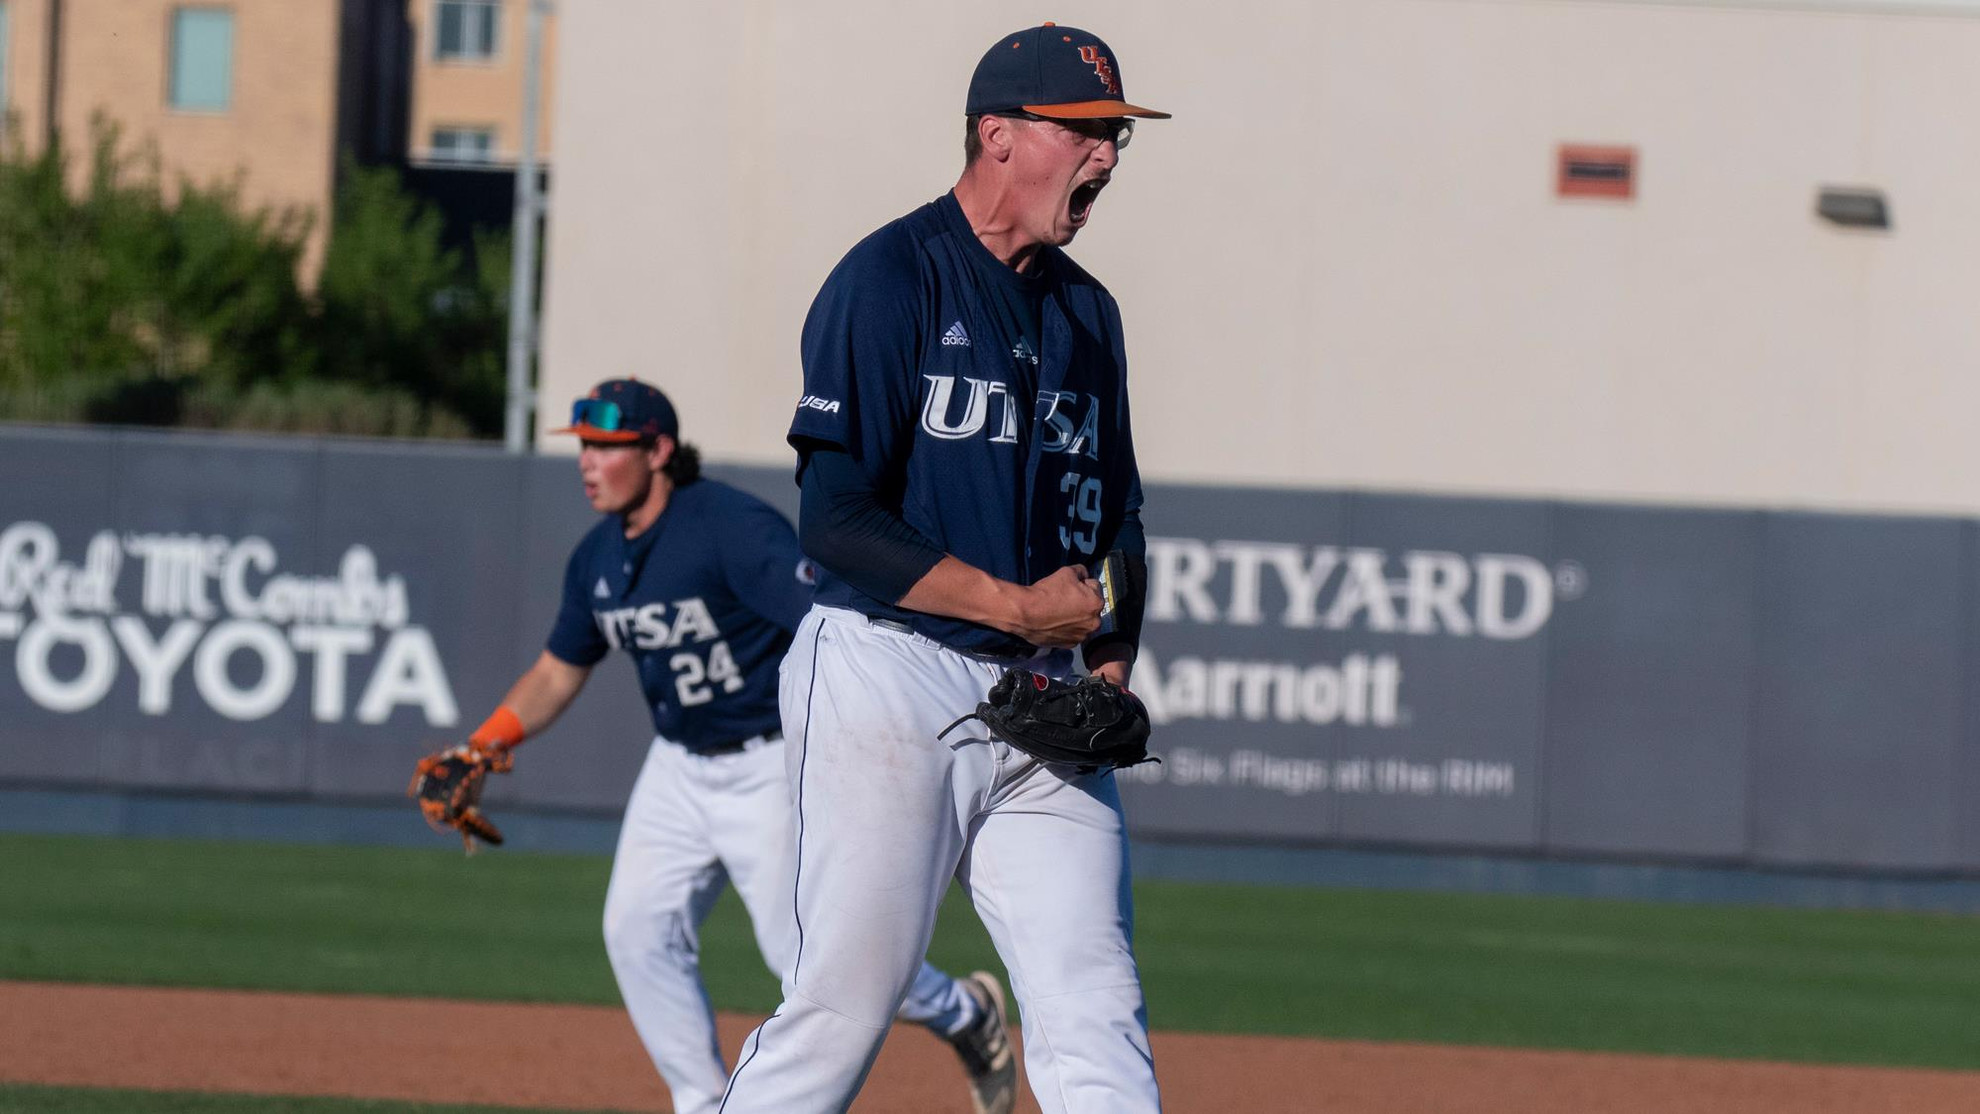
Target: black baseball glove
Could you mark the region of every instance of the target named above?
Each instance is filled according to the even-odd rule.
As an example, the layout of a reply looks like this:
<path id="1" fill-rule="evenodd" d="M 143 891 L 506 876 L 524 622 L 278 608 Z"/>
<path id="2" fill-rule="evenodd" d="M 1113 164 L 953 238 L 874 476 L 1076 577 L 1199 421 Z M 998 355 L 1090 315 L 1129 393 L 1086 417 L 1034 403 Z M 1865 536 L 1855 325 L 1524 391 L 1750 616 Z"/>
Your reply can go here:
<path id="1" fill-rule="evenodd" d="M 980 719 L 995 738 L 1044 761 L 1091 769 L 1126 767 L 1153 760 L 1146 748 L 1152 726 L 1143 703 L 1127 689 L 1095 676 L 1064 682 L 1015 667 L 1004 672 L 975 711 L 962 717 L 942 732 L 942 737 L 968 719 Z"/>
<path id="2" fill-rule="evenodd" d="M 458 831 L 467 852 L 473 854 L 476 838 L 495 846 L 504 842 L 501 833 L 478 806 L 488 773 L 505 773 L 513 768 L 514 756 L 505 748 L 463 744 L 420 759 L 407 794 L 416 799 L 425 818 L 434 829 Z"/>

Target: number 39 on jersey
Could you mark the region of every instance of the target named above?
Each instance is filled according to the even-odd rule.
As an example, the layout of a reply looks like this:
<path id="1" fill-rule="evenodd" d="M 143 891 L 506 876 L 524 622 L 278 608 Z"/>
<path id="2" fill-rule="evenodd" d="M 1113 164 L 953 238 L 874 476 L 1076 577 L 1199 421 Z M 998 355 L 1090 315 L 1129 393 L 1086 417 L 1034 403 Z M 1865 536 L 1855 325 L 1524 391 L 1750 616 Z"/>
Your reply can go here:
<path id="1" fill-rule="evenodd" d="M 1102 516 L 1102 482 L 1099 477 L 1068 471 L 1060 479 L 1059 490 L 1066 499 L 1066 522 L 1059 526 L 1060 543 L 1066 550 L 1091 555 L 1096 549 L 1098 531 Z"/>

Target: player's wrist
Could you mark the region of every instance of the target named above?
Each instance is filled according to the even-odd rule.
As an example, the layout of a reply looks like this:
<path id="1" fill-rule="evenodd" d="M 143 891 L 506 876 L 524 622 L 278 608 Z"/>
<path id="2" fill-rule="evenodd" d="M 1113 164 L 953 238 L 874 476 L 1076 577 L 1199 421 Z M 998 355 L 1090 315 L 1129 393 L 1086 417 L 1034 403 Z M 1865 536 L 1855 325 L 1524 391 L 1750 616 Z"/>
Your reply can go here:
<path id="1" fill-rule="evenodd" d="M 1025 637 L 1035 629 L 1035 604 L 1038 593 L 1035 588 L 991 577 L 994 606 L 990 616 L 985 620 L 986 624 L 1010 634 Z"/>
<path id="2" fill-rule="evenodd" d="M 472 748 L 481 752 L 507 750 L 518 745 L 526 738 L 527 732 L 518 714 L 506 705 L 501 705 L 469 736 L 469 743 Z"/>

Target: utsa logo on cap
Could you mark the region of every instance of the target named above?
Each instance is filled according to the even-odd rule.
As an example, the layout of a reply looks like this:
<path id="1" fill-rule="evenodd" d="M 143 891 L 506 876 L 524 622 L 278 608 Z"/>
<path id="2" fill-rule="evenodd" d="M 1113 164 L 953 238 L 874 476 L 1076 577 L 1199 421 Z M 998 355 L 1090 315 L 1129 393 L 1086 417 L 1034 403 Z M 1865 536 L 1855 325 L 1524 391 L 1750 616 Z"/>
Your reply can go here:
<path id="1" fill-rule="evenodd" d="M 587 441 L 632 443 L 652 440 L 660 436 L 679 438 L 678 417 L 670 401 L 656 388 L 632 377 L 603 381 L 573 404 L 570 425 L 549 432 L 574 434 Z"/>
<path id="2" fill-rule="evenodd" d="M 1166 120 L 1170 114 L 1126 102 L 1117 56 L 1099 37 L 1080 29 L 1048 23 L 1005 36 L 983 56 L 972 75 L 964 113 L 969 116 L 1024 112 L 1049 118 L 1068 119 L 1132 117 Z"/>
<path id="3" fill-rule="evenodd" d="M 1093 65 L 1095 73 L 1109 93 L 1118 97 L 1121 93 L 1121 87 L 1111 67 L 1109 58 L 1100 52 L 1100 48 L 1096 46 L 1081 46 L 1078 51 L 1082 60 Z"/>

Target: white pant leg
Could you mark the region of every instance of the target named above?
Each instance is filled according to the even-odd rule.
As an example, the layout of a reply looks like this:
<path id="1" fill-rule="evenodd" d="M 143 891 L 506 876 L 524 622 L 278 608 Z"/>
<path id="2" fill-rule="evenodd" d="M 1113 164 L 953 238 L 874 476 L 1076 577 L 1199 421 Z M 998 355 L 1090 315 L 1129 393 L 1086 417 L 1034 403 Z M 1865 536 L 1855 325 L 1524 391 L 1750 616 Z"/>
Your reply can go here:
<path id="1" fill-rule="evenodd" d="M 987 683 L 954 660 L 930 651 L 908 636 L 873 628 L 848 613 L 815 608 L 800 627 L 783 667 L 780 690 L 798 837 L 795 896 L 798 949 L 783 1006 L 746 1040 L 722 1110 L 726 1114 L 798 1114 L 846 1110 L 863 1082 L 900 1004 L 920 970 L 939 904 L 961 855 L 965 824 L 991 781 L 988 746 L 956 749 L 934 737 L 952 718 L 974 707 Z"/>
<path id="2" fill-rule="evenodd" d="M 960 875 L 1008 968 L 1023 1019 L 1025 1061 L 1029 1085 L 1045 1114 L 1151 1114 L 1160 1110 L 1142 993 L 1132 949 L 1132 911 L 1124 820 L 1112 772 L 1081 774 L 1067 768 L 1043 765 L 999 744 L 990 744 L 1007 756 L 1004 779 L 977 824 Z"/>
<path id="3" fill-rule="evenodd" d="M 796 955 L 797 934 L 794 903 L 795 855 L 794 811 L 786 768 L 785 743 L 772 743 L 732 755 L 688 760 L 700 768 L 705 785 L 702 797 L 709 820 L 709 839 L 746 907 L 765 964 L 781 980 L 790 974 Z M 897 1014 L 900 1020 L 925 1025 L 941 1036 L 970 1019 L 975 1008 L 956 979 L 923 961 Z"/>
<path id="4" fill-rule="evenodd" d="M 795 838 L 783 743 L 768 743 L 732 755 L 689 759 L 703 767 L 709 838 L 748 913 L 759 950 L 767 969 L 782 982 L 787 978 L 796 954 L 796 926 L 793 914 L 793 882 L 795 871 Z"/>
<path id="5" fill-rule="evenodd" d="M 713 1014 L 698 968 L 698 931 L 727 879 L 707 836 L 705 817 L 690 778 L 689 755 L 672 743 L 656 739 L 636 781 L 623 822 L 605 902 L 604 931 L 607 954 L 634 1027 L 669 1088 L 677 1114 L 704 1114 L 717 1108 L 727 1074 L 717 1040 Z"/>

